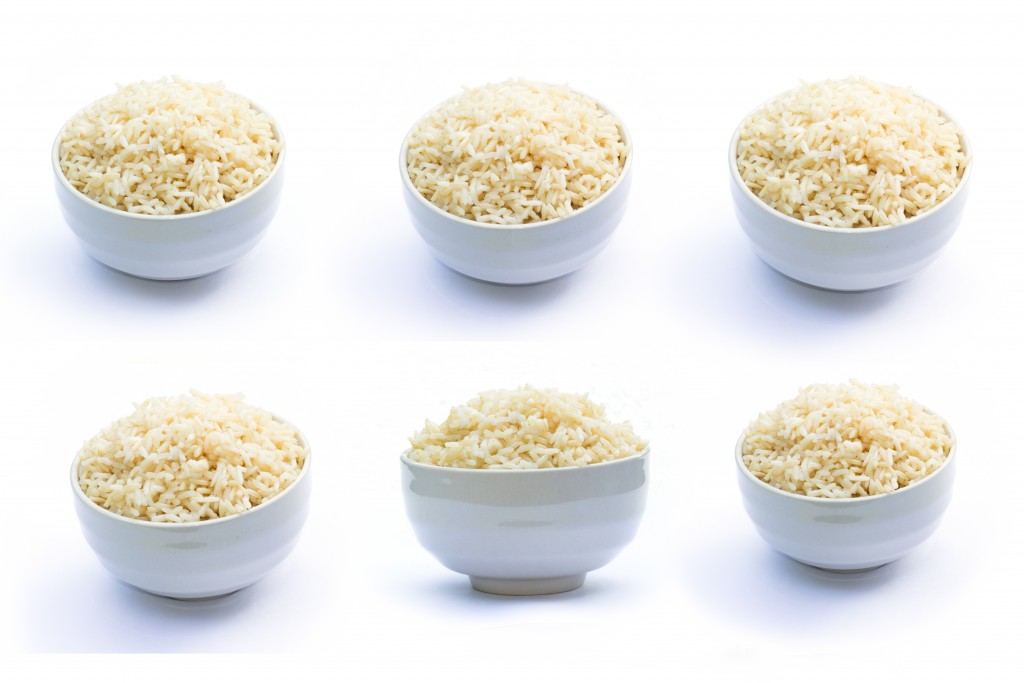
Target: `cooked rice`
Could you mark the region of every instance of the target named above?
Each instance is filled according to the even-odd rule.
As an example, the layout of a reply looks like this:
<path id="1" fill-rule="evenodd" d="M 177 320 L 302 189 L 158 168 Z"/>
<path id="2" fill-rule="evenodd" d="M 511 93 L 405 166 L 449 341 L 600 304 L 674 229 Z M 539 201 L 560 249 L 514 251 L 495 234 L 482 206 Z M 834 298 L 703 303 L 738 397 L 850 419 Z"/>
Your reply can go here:
<path id="1" fill-rule="evenodd" d="M 470 89 L 451 99 L 422 119 L 410 134 L 407 160 L 409 177 L 416 190 L 436 206 L 456 216 L 480 222 L 503 225 L 518 225 L 564 217 L 597 199 L 617 183 L 630 152 L 617 120 L 592 100 L 563 86 L 546 85 L 522 80 L 511 80 Z"/>
<path id="2" fill-rule="evenodd" d="M 951 195 L 963 176 L 969 160 L 959 128 L 934 105 L 905 88 L 898 88 L 862 79 L 849 79 L 808 84 L 786 93 L 750 115 L 741 128 L 737 153 L 738 172 L 749 189 L 765 203 L 785 214 L 816 225 L 841 228 L 877 227 L 896 224 L 930 210 Z"/>
<path id="3" fill-rule="evenodd" d="M 192 391 L 191 395 L 151 398 L 89 440 L 79 452 L 79 483 L 84 495 L 99 506 L 126 517 L 157 522 L 192 522 L 221 518 L 247 511 L 277 496 L 297 479 L 309 454 L 295 429 L 270 413 L 245 403 L 240 395 L 208 395 Z"/>
<path id="4" fill-rule="evenodd" d="M 603 406 L 593 402 L 586 396 L 524 386 L 513 390 L 498 390 L 483 392 L 463 405 L 453 408 L 441 426 L 427 421 L 424 429 L 409 439 L 411 447 L 405 456 L 414 461 L 446 467 L 485 469 L 532 469 L 581 466 L 620 459 L 643 452 L 648 443 L 636 436 L 629 422 L 614 423 L 606 418 Z"/>
<path id="5" fill-rule="evenodd" d="M 270 176 L 281 150 L 281 143 L 275 135 L 272 120 L 241 97 L 225 90 L 221 84 L 200 84 L 177 78 L 126 85 L 78 113 L 62 129 L 59 153 L 61 169 L 74 188 L 103 205 L 133 213 L 156 215 L 184 214 L 220 207 L 252 191 Z"/>
<path id="6" fill-rule="evenodd" d="M 761 415 L 748 426 L 742 444 L 742 462 L 753 475 L 770 485 L 787 492 L 822 498 L 851 498 L 890 493 L 910 485 L 937 471 L 944 463 L 952 448 L 952 438 L 943 419 L 899 393 L 896 386 L 864 384 L 854 381 L 843 385 L 815 384 L 802 389 L 796 397 Z"/>

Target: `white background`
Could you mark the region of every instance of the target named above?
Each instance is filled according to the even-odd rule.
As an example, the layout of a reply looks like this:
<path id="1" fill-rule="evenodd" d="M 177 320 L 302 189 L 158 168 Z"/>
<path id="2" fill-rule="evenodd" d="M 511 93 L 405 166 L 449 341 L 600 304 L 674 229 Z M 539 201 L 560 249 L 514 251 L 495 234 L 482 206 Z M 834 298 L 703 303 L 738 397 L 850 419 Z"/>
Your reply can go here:
<path id="1" fill-rule="evenodd" d="M 367 680 L 409 675 L 430 679 L 592 679 L 958 677 L 1005 680 L 1019 675 L 1024 563 L 1019 496 L 1024 281 L 1020 178 L 1022 95 L 1018 83 L 1024 12 L 1015 2 L 588 2 L 177 2 L 44 2 L 6 3 L 0 21 L 4 160 L 0 164 L 0 413 L 5 436 L 0 567 L 0 665 L 19 680 L 54 675 L 90 680 L 124 677 L 171 680 L 182 667 L 205 676 Z M 964 224 L 937 262 L 912 281 L 876 292 L 840 294 L 811 289 L 782 278 L 756 260 L 731 214 L 725 158 L 732 129 L 754 105 L 798 83 L 849 74 L 911 86 L 953 113 L 972 139 L 976 164 Z M 397 460 L 407 435 L 482 389 L 527 383 L 589 393 L 652 440 L 654 476 L 645 523 L 633 545 L 573 594 L 511 600 L 477 593 L 418 547 L 402 511 Z M 314 445 L 315 486 L 312 516 L 291 559 L 265 581 L 223 600 L 183 604 L 127 589 L 106 574 L 82 539 L 71 505 L 67 470 L 80 443 L 145 397 L 189 389 L 235 392 L 298 423 Z M 515 76 L 568 84 L 602 99 L 622 117 L 635 139 L 635 178 L 628 212 L 610 246 L 586 269 L 553 283 L 516 289 L 463 279 L 433 261 L 410 225 L 400 195 L 397 154 L 403 135 L 422 113 L 461 88 Z M 238 265 L 198 281 L 159 284 L 122 276 L 86 258 L 62 220 L 52 191 L 49 146 L 66 118 L 121 83 L 167 75 L 224 82 L 274 113 L 290 144 L 284 202 L 265 240 Z M 939 531 L 908 558 L 867 575 L 837 576 L 802 567 L 770 551 L 745 518 L 734 482 L 732 447 L 745 423 L 809 383 L 851 378 L 893 383 L 950 420 L 960 440 L 957 494 Z M 127 662 L 85 658 L 84 653 L 146 653 Z"/>

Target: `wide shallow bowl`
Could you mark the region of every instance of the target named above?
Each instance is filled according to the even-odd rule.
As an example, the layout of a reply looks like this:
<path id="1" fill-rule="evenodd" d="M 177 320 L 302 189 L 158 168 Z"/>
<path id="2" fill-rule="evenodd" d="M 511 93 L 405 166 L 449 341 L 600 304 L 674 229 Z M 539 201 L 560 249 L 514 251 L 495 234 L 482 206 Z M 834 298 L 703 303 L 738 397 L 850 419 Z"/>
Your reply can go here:
<path id="1" fill-rule="evenodd" d="M 615 461 L 578 467 L 535 470 L 481 470 L 440 467 L 411 461 L 403 455 L 401 459 L 402 484 L 407 513 L 419 542 L 447 568 L 469 576 L 473 587 L 479 591 L 507 595 L 534 595 L 564 592 L 581 587 L 587 573 L 609 563 L 635 537 L 645 506 L 649 475 L 649 449 L 640 454 Z"/>
<path id="2" fill-rule="evenodd" d="M 250 192 L 218 208 L 193 213 L 162 216 L 135 214 L 105 206 L 76 190 L 64 175 L 60 166 L 60 132 L 53 145 L 51 159 L 58 200 L 66 222 L 89 255 L 106 266 L 133 276 L 155 280 L 184 280 L 208 275 L 235 263 L 256 246 L 263 236 L 279 206 L 284 177 L 283 170 L 287 147 L 280 127 L 275 121 L 272 128 L 282 146 L 277 161 L 268 178 Z"/>
<path id="3" fill-rule="evenodd" d="M 748 470 L 742 460 L 743 435 L 736 444 L 735 454 L 739 485 L 743 504 L 757 531 L 770 546 L 793 559 L 805 564 L 832 571 L 863 571 L 881 566 L 901 558 L 925 540 L 936 530 L 952 496 L 956 458 L 956 439 L 947 424 L 953 445 L 945 462 L 935 473 L 907 487 L 888 494 L 846 499 L 823 499 L 785 492 L 761 481 Z"/>
<path id="4" fill-rule="evenodd" d="M 436 258 L 450 268 L 469 277 L 498 284 L 531 284 L 551 280 L 571 273 L 587 264 L 607 245 L 625 213 L 632 177 L 633 150 L 628 132 L 619 119 L 620 134 L 630 150 L 623 169 L 615 184 L 594 201 L 566 217 L 516 226 L 492 225 L 458 217 L 436 206 L 421 195 L 412 184 L 407 169 L 409 138 L 416 126 L 407 134 L 400 151 L 399 168 L 404 197 L 413 225 Z M 603 111 L 612 112 L 599 103 Z"/>
<path id="5" fill-rule="evenodd" d="M 225 595 L 250 585 L 267 575 L 289 555 L 295 546 L 308 514 L 312 481 L 310 474 L 311 457 L 305 437 L 299 433 L 300 444 L 307 447 L 307 455 L 298 479 L 277 496 L 243 513 L 218 519 L 197 522 L 171 523 L 134 520 L 108 511 L 85 497 L 78 483 L 78 456 L 73 461 L 70 480 L 76 512 L 86 540 L 104 566 L 119 580 L 147 592 L 177 599 L 200 599 Z"/>
<path id="6" fill-rule="evenodd" d="M 797 281 L 826 289 L 846 291 L 870 290 L 898 283 L 917 274 L 934 261 L 958 228 L 964 211 L 973 162 L 971 149 L 965 135 L 961 133 L 961 142 L 969 159 L 964 174 L 954 192 L 941 203 L 924 213 L 892 226 L 868 228 L 832 228 L 817 226 L 779 212 L 761 200 L 746 186 L 738 170 L 737 151 L 742 121 L 734 133 L 729 148 L 730 187 L 735 213 L 756 254 L 773 269 Z M 947 120 L 954 120 L 943 112 Z"/>

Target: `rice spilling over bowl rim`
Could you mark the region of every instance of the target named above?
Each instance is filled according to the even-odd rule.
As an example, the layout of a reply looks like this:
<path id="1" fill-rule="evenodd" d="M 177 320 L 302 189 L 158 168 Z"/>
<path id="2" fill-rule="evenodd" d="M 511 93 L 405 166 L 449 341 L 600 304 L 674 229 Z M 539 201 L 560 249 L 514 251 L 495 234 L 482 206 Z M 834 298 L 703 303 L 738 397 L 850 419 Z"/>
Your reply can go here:
<path id="1" fill-rule="evenodd" d="M 898 224 L 933 209 L 952 194 L 963 177 L 970 159 L 960 129 L 933 104 L 908 90 L 858 78 L 808 84 L 784 94 L 752 113 L 740 127 L 736 158 L 740 178 L 755 196 L 785 215 L 822 227 L 843 228 L 881 227 Z"/>
<path id="2" fill-rule="evenodd" d="M 471 469 L 516 470 L 576 467 L 617 460 L 642 453 L 649 444 L 637 436 L 628 422 L 614 423 L 605 416 L 604 407 L 591 401 L 587 395 L 565 393 L 552 389 L 537 389 L 527 385 L 513 390 L 495 390 L 482 392 L 465 404 L 452 408 L 447 419 L 439 425 L 427 421 L 423 429 L 409 439 L 411 447 L 404 455 L 412 461 L 436 466 Z"/>
<path id="3" fill-rule="evenodd" d="M 95 504 L 124 517 L 155 522 L 195 522 L 237 515 L 273 499 L 299 478 L 309 454 L 295 428 L 266 411 L 244 403 L 242 395 L 209 395 L 193 391 L 188 395 L 152 398 L 136 406 L 135 412 L 114 422 L 83 445 L 78 454 L 78 483 L 84 495 Z"/>
<path id="4" fill-rule="evenodd" d="M 761 415 L 748 426 L 742 438 L 742 462 L 749 472 L 763 482 L 786 492 L 820 498 L 856 498 L 891 493 L 911 485 L 938 471 L 947 460 L 953 445 L 953 438 L 944 420 L 915 402 L 901 395 L 896 386 L 868 384 L 853 381 L 842 385 L 814 384 L 801 389 L 796 397 Z"/>
<path id="5" fill-rule="evenodd" d="M 73 188 L 102 205 L 132 213 L 151 215 L 178 215 L 218 208 L 254 190 L 272 174 L 283 145 L 275 134 L 273 121 L 243 98 L 224 89 L 223 85 L 196 83 L 176 77 L 118 87 L 117 91 L 82 110 L 66 123 L 60 134 L 59 155 L 60 169 Z"/>
<path id="6" fill-rule="evenodd" d="M 408 139 L 407 168 L 410 184 L 428 201 L 454 216 L 483 223 L 507 226 L 521 225 L 565 217 L 598 199 L 615 185 L 624 170 L 630 150 L 617 119 L 591 99 L 564 86 L 542 84 L 519 79 L 467 89 L 423 118 L 413 129 Z"/>

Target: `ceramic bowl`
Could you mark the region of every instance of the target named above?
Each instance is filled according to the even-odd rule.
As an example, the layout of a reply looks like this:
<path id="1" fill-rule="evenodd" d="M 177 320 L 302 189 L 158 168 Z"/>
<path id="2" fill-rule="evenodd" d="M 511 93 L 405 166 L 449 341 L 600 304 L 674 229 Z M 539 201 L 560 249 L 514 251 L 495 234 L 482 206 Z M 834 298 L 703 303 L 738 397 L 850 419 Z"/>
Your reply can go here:
<path id="1" fill-rule="evenodd" d="M 283 184 L 286 147 L 282 131 L 275 121 L 273 129 L 282 146 L 276 164 L 268 178 L 252 191 L 218 208 L 187 214 L 160 216 L 134 214 L 102 205 L 75 189 L 63 174 L 60 165 L 60 133 L 54 142 L 51 157 L 57 196 L 65 220 L 87 253 L 102 264 L 133 276 L 155 280 L 184 280 L 208 275 L 235 263 L 256 246 L 264 234 L 279 206 Z"/>
<path id="2" fill-rule="evenodd" d="M 299 478 L 277 496 L 243 513 L 218 519 L 196 522 L 170 523 L 133 520 L 109 511 L 87 499 L 78 484 L 78 456 L 72 463 L 70 480 L 76 512 L 86 540 L 106 569 L 119 580 L 149 593 L 179 599 L 204 599 L 229 594 L 252 584 L 264 577 L 285 560 L 295 546 L 309 510 L 312 481 L 310 474 L 311 457 L 305 437 L 299 433 L 300 443 L 307 447 L 307 456 Z"/>
<path id="3" fill-rule="evenodd" d="M 469 576 L 473 588 L 483 592 L 507 595 L 537 595 L 570 591 L 582 585 L 588 572 L 608 564 L 635 536 L 644 510 L 649 481 L 649 451 L 620 460 L 578 467 L 535 470 L 482 470 L 441 467 L 401 459 L 402 485 L 407 513 L 419 542 L 447 568 Z"/>
<path id="4" fill-rule="evenodd" d="M 919 273 L 937 257 L 959 226 L 966 202 L 973 163 L 971 148 L 965 135 L 960 138 L 969 160 L 963 176 L 953 193 L 937 206 L 924 213 L 896 225 L 873 228 L 831 228 L 817 226 L 786 215 L 772 208 L 754 195 L 741 178 L 737 163 L 737 151 L 742 122 L 734 133 L 729 148 L 730 187 L 735 213 L 756 254 L 773 269 L 795 280 L 821 288 L 844 291 L 870 290 L 898 283 Z M 944 112 L 946 119 L 954 120 Z"/>
<path id="5" fill-rule="evenodd" d="M 400 150 L 399 169 L 404 197 L 413 225 L 436 259 L 450 268 L 469 277 L 492 283 L 515 285 L 544 282 L 572 273 L 590 262 L 607 245 L 625 213 L 632 177 L 633 153 L 629 133 L 620 122 L 620 133 L 630 150 L 624 167 L 616 183 L 597 199 L 566 217 L 517 226 L 497 226 L 457 217 L 436 206 L 421 195 L 413 186 L 407 171 L 409 137 L 416 126 L 407 135 Z"/>
<path id="6" fill-rule="evenodd" d="M 949 456 L 938 470 L 922 480 L 892 493 L 859 498 L 841 499 L 823 499 L 785 492 L 765 483 L 753 475 L 742 462 L 743 435 L 736 444 L 735 455 L 739 485 L 743 504 L 757 531 L 769 545 L 798 562 L 831 571 L 864 571 L 890 563 L 904 556 L 924 541 L 936 530 L 952 496 L 956 461 L 956 438 L 946 424 L 953 442 Z"/>

